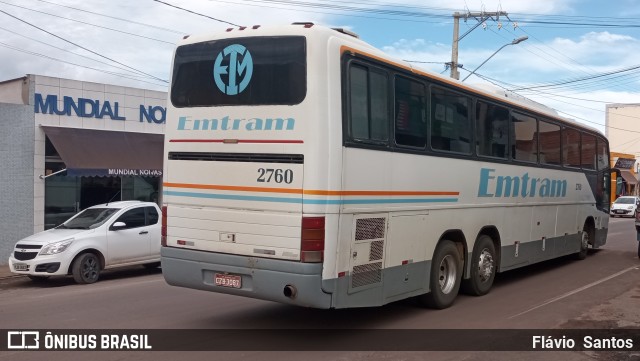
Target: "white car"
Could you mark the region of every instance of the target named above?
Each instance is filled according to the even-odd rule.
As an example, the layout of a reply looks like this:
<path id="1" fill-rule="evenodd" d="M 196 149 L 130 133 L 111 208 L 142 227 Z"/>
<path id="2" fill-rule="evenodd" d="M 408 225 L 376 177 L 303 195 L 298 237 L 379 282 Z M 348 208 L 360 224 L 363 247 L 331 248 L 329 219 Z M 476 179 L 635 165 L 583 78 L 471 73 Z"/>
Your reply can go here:
<path id="1" fill-rule="evenodd" d="M 50 276 L 67 275 L 71 274 L 76 282 L 83 284 L 96 282 L 103 269 L 141 264 L 148 268 L 160 266 L 161 228 L 160 209 L 154 202 L 122 201 L 93 206 L 84 210 L 57 227 L 25 238 L 17 242 L 13 253 L 9 259 L 10 271 L 16 274 L 27 275 L 33 280 L 45 280 Z"/>
<path id="2" fill-rule="evenodd" d="M 611 217 L 620 216 L 625 216 L 634 217 L 640 202 L 640 198 L 633 196 L 623 196 L 616 199 L 612 205 L 610 212 Z"/>

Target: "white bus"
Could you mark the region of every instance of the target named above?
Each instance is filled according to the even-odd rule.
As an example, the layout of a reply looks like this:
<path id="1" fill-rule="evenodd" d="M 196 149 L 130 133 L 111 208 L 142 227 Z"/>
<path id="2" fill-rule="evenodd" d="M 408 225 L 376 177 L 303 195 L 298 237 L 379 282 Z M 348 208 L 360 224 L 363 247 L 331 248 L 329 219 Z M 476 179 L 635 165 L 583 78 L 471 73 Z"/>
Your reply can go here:
<path id="1" fill-rule="evenodd" d="M 589 247 L 598 248 L 606 242 L 611 181 L 608 142 L 598 131 L 559 117 L 553 110 L 509 93 L 484 90 L 416 68 L 406 62 L 393 59 L 347 31 L 298 22 L 288 26 L 233 28 L 218 34 L 185 37 L 175 51 L 167 115 L 165 148 L 162 267 L 165 279 L 171 285 L 317 308 L 375 307 L 412 296 L 434 308 L 450 307 L 461 288 L 470 294 L 483 295 L 490 291 L 496 273 L 571 254 L 584 258 Z"/>

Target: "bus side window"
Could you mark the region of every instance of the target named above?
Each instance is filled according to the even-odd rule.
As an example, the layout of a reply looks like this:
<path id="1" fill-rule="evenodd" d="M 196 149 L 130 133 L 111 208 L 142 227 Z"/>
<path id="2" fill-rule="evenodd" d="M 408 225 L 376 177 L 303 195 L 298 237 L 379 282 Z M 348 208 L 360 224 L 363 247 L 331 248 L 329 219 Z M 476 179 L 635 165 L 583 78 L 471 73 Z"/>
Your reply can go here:
<path id="1" fill-rule="evenodd" d="M 441 150 L 467 154 L 471 153 L 471 130 L 472 128 L 470 119 L 469 98 L 463 95 L 439 88 L 432 87 L 431 92 L 431 148 L 435 150 Z"/>
<path id="2" fill-rule="evenodd" d="M 352 64 L 350 68 L 349 90 L 350 106 L 350 134 L 353 139 L 365 141 L 381 142 L 388 140 L 389 126 L 388 97 L 388 80 L 385 72 L 375 69 L 370 69 L 363 66 Z"/>
<path id="3" fill-rule="evenodd" d="M 422 148 L 426 147 L 426 118 L 425 113 L 426 103 L 425 86 L 418 82 L 401 77 L 396 77 L 395 84 L 395 138 L 396 144 Z"/>
<path id="4" fill-rule="evenodd" d="M 539 122 L 539 130 L 538 134 L 540 157 L 540 163 L 543 164 L 561 166 L 561 151 L 560 145 L 561 143 L 560 126 L 541 120 Z"/>
<path id="5" fill-rule="evenodd" d="M 581 165 L 583 169 L 596 170 L 596 140 L 595 136 L 588 134 L 583 132 L 581 136 Z"/>
<path id="6" fill-rule="evenodd" d="M 476 150 L 478 155 L 495 157 L 500 158 L 507 158 L 508 132 L 508 119 L 509 113 L 508 109 L 495 105 L 479 101 L 476 104 L 476 133 L 477 145 Z"/>
<path id="7" fill-rule="evenodd" d="M 538 159 L 538 154 L 537 123 L 536 118 L 526 115 L 514 112 L 511 117 L 512 137 L 512 145 L 513 151 L 512 156 L 514 160 L 537 163 Z"/>
<path id="8" fill-rule="evenodd" d="M 574 129 L 566 127 L 562 129 L 562 151 L 563 165 L 567 167 L 572 167 L 579 168 L 581 163 L 580 152 L 580 132 Z"/>

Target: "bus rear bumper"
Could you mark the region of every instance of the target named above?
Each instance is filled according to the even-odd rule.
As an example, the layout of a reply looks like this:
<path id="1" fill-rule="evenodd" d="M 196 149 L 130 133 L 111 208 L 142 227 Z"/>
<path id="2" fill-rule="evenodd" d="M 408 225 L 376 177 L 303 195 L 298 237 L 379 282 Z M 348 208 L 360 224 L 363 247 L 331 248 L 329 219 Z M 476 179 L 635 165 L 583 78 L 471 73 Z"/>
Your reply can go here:
<path id="1" fill-rule="evenodd" d="M 161 247 L 162 274 L 169 285 L 273 301 L 301 306 L 326 309 L 331 307 L 331 295 L 322 291 L 322 263 L 307 263 L 216 253 L 187 249 L 168 247 Z M 239 288 L 216 285 L 216 274 L 241 277 Z"/>

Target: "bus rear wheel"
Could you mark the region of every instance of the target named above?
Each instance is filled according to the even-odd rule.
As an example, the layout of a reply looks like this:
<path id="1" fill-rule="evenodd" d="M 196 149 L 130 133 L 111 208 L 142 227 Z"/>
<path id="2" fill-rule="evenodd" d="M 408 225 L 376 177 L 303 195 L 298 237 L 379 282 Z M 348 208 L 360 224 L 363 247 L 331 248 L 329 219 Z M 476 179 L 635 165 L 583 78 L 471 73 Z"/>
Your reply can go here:
<path id="1" fill-rule="evenodd" d="M 444 240 L 437 245 L 431 264 L 430 281 L 430 292 L 426 294 L 419 296 L 418 300 L 425 306 L 438 309 L 443 309 L 451 306 L 456 298 L 460 287 L 462 270 L 459 252 L 457 247 L 452 241 Z"/>
<path id="2" fill-rule="evenodd" d="M 481 235 L 476 242 L 472 255 L 471 261 L 470 278 L 463 281 L 462 287 L 465 293 L 476 296 L 481 296 L 487 294 L 490 290 L 494 281 L 497 267 L 496 268 L 497 258 L 494 243 L 490 237 L 486 235 Z"/>

